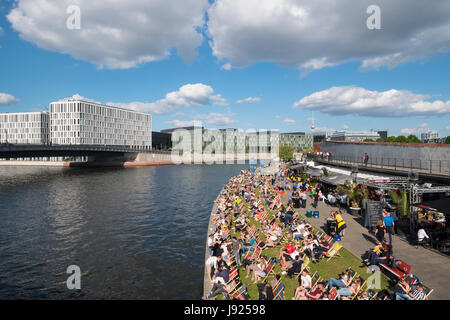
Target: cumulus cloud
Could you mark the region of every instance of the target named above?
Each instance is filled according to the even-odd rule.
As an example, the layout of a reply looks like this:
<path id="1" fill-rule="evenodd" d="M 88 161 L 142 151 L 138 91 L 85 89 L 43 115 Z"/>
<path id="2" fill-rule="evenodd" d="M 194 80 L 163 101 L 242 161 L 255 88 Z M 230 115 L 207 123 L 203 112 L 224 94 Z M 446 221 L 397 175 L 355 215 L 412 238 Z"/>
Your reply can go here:
<path id="1" fill-rule="evenodd" d="M 210 95 L 210 99 L 213 101 L 213 105 L 221 106 L 225 106 L 224 107 L 229 105 L 226 99 L 221 96 L 221 94 L 217 94 L 219 95 L 211 96 Z"/>
<path id="2" fill-rule="evenodd" d="M 366 22 L 370 15 L 365 12 L 372 2 L 356 0 L 350 1 L 322 0 L 216 0 L 208 10 L 208 32 L 211 38 L 211 45 L 214 55 L 220 59 L 226 59 L 235 67 L 247 66 L 255 62 L 270 61 L 280 65 L 293 67 L 308 71 L 353 61 L 361 61 L 360 70 L 370 70 L 382 67 L 392 68 L 399 64 L 427 57 L 431 54 L 450 51 L 450 2 L 446 0 L 434 0 L 432 6 L 425 2 L 417 0 L 380 0 L 376 3 L 381 9 L 381 30 L 368 30 Z"/>
<path id="3" fill-rule="evenodd" d="M 184 85 L 176 91 L 172 92 L 166 94 L 165 98 L 158 100 L 155 102 L 136 102 L 126 103 L 108 102 L 108 105 L 131 109 L 143 112 L 148 112 L 152 114 L 165 114 L 181 108 L 195 107 L 199 107 L 211 104 L 222 105 L 227 101 L 219 95 L 213 96 L 214 89 L 211 86 L 200 83 L 196 84 L 188 84 Z"/>
<path id="4" fill-rule="evenodd" d="M 204 25 L 204 13 L 208 6 L 208 0 L 139 0 L 127 1 L 105 0 L 101 1 L 81 0 L 17 0 L 16 5 L 6 17 L 23 40 L 31 42 L 44 49 L 69 54 L 75 58 L 91 62 L 100 66 L 115 69 L 123 69 L 133 67 L 146 62 L 164 59 L 170 55 L 171 50 L 176 49 L 178 54 L 188 63 L 196 57 L 196 49 L 202 42 L 202 35 L 196 30 Z M 79 6 L 81 14 L 81 28 L 73 30 L 66 28 L 66 22 L 70 15 L 66 13 L 68 7 L 75 4 Z"/>
<path id="5" fill-rule="evenodd" d="M 90 102 L 98 104 L 102 104 L 101 102 L 88 98 L 85 97 L 80 95 L 81 94 L 74 94 L 74 95 L 70 97 L 64 98 L 58 101 L 63 101 L 80 100 Z"/>
<path id="6" fill-rule="evenodd" d="M 259 102 L 262 100 L 258 97 L 248 97 L 248 98 L 238 100 L 235 102 L 239 104 L 246 103 L 254 103 Z"/>
<path id="7" fill-rule="evenodd" d="M 295 124 L 295 120 L 289 118 L 285 118 L 284 121 L 284 123 L 291 125 Z"/>
<path id="8" fill-rule="evenodd" d="M 294 103 L 294 107 L 312 110 L 317 110 L 327 114 L 336 115 L 343 115 L 350 114 L 362 116 L 377 117 L 397 117 L 420 116 L 445 115 L 450 113 L 450 101 L 427 101 L 429 95 L 416 94 L 406 90 L 397 90 L 393 89 L 381 92 L 377 91 L 372 91 L 359 87 L 347 86 L 341 87 L 333 87 L 329 89 L 317 92 L 305 97 Z"/>
<path id="9" fill-rule="evenodd" d="M 14 104 L 18 102 L 19 100 L 12 95 L 10 94 L 4 93 L 0 93 L 0 106 L 6 106 Z"/>

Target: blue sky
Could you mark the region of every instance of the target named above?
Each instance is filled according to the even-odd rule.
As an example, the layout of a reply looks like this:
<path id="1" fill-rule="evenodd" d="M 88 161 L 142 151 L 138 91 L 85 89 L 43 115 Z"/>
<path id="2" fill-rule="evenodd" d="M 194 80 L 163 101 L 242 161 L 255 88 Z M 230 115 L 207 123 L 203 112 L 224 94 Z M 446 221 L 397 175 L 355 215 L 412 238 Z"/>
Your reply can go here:
<path id="1" fill-rule="evenodd" d="M 231 0 L 223 2 L 230 8 L 210 8 L 211 24 L 196 29 L 194 37 L 200 35 L 199 45 L 185 50 L 195 52 L 193 59 L 185 59 L 189 54 L 177 54 L 186 45 L 182 39 L 176 39 L 164 49 L 170 53 L 149 62 L 137 63 L 130 67 L 117 67 L 119 58 L 114 57 L 114 64 L 109 65 L 101 60 L 116 47 L 106 48 L 105 52 L 82 50 L 57 44 L 56 34 L 51 42 L 45 43 L 46 25 L 39 26 L 39 14 L 45 14 L 45 9 L 37 13 L 27 8 L 31 2 L 24 0 L 15 8 L 9 0 L 0 5 L 0 93 L 12 95 L 16 100 L 12 102 L 0 104 L 0 112 L 17 112 L 48 109 L 49 103 L 75 94 L 104 103 L 110 102 L 119 105 L 140 108 L 144 111 L 158 110 L 153 113 L 153 126 L 156 131 L 197 119 L 204 120 L 204 126 L 210 128 L 256 128 L 279 129 L 283 132 L 310 131 L 312 110 L 318 127 L 338 130 L 344 128 L 351 130 L 388 129 L 390 135 L 413 133 L 418 134 L 428 129 L 436 130 L 443 136 L 450 135 L 450 83 L 449 78 L 450 64 L 449 41 L 443 38 L 442 43 L 423 43 L 422 47 L 431 47 L 415 57 L 406 46 L 398 50 L 404 50 L 401 62 L 392 62 L 366 70 L 361 67 L 363 62 L 378 57 L 384 57 L 395 51 L 388 46 L 380 54 L 358 53 L 356 58 L 350 53 L 341 53 L 341 47 L 327 49 L 327 65 L 304 71 L 305 67 L 320 50 L 320 45 L 308 56 L 296 58 L 295 50 L 299 50 L 299 56 L 309 50 L 302 41 L 292 48 L 289 42 L 275 41 L 276 37 L 268 38 L 275 43 L 268 46 L 257 39 L 259 33 L 245 34 L 245 43 L 239 39 L 250 27 L 243 21 L 240 36 L 224 35 L 221 28 L 227 13 L 245 9 L 232 7 Z M 136 56 L 160 53 L 151 42 L 163 43 L 165 39 L 155 39 L 149 36 L 147 48 L 131 43 L 117 56 L 121 59 L 133 50 L 139 51 Z M 186 84 L 202 84 L 207 96 L 196 98 L 195 102 L 187 101 L 181 89 Z M 13 10 L 20 10 L 22 15 L 35 20 L 36 30 L 26 28 L 14 17 L 9 16 Z M 397 100 L 387 101 L 388 97 L 382 93 L 390 90 L 398 91 Z M 171 92 L 183 100 L 174 104 L 164 97 Z M 374 99 L 376 103 L 369 103 L 361 109 L 353 109 L 367 98 Z M 343 100 L 333 95 L 332 87 L 338 87 Z M 257 102 L 235 102 L 249 97 L 258 98 Z M 214 104 L 217 94 L 222 98 L 222 105 Z M 422 105 L 431 107 L 425 112 L 417 112 Z M 233 65 L 229 71 L 221 68 L 227 63 Z M 102 39 L 91 40 L 94 48 Z M 84 37 L 79 45 L 90 44 Z M 405 105 L 395 112 L 396 103 Z M 365 43 L 357 43 L 354 48 L 364 47 Z M 80 21 L 88 27 L 92 21 Z M 422 21 L 422 28 L 427 28 L 427 21 Z M 268 32 L 265 25 L 260 32 Z M 299 102 L 299 107 L 294 108 L 294 103 Z M 86 13 L 87 19 L 95 19 Z M 237 17 L 234 27 L 240 22 Z M 269 51 L 279 46 L 280 50 Z M 181 31 L 175 29 L 174 36 Z M 120 60 L 129 62 L 132 58 Z M 42 0 L 51 4 L 52 0 Z M 386 27 L 383 32 L 389 34 Z M 252 46 L 247 44 L 255 40 Z"/>

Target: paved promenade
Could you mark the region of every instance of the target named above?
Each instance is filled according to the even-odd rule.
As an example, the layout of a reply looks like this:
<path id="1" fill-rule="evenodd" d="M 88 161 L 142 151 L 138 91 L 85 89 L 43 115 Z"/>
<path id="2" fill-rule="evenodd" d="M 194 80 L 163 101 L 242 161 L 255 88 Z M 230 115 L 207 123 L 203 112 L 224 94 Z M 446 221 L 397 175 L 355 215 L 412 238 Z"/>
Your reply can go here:
<path id="1" fill-rule="evenodd" d="M 418 277 L 424 284 L 435 290 L 430 294 L 430 299 L 435 300 L 445 300 L 450 299 L 450 259 L 447 257 L 419 246 L 417 249 L 402 239 L 394 235 L 393 238 L 393 249 L 394 255 L 412 266 L 412 273 Z M 363 219 L 353 216 L 342 210 L 342 216 L 348 225 L 345 231 L 345 236 L 341 242 L 343 246 L 359 258 L 367 250 L 374 247 L 376 239 L 363 225 Z M 307 209 L 319 210 L 320 214 L 319 218 L 306 218 L 315 227 L 323 229 L 326 224 L 326 220 L 330 215 L 330 211 L 336 209 L 320 201 L 317 209 L 312 208 L 312 200 L 308 197 L 306 209 L 295 209 L 304 216 Z"/>

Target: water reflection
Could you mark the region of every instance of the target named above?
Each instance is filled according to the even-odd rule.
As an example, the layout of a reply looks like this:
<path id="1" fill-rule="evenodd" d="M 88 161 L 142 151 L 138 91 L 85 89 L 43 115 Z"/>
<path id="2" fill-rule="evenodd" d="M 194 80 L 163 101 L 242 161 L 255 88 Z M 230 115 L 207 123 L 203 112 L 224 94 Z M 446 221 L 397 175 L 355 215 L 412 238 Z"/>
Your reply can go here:
<path id="1" fill-rule="evenodd" d="M 41 168 L 0 168 L 0 298 L 53 299 L 198 299 L 202 294 L 205 235 L 212 202 L 226 181 L 246 165 L 189 165 L 122 169 L 118 168 L 94 169 Z M 78 264 L 82 271 L 82 292 L 72 292 L 66 289 L 66 268 L 72 264 Z"/>

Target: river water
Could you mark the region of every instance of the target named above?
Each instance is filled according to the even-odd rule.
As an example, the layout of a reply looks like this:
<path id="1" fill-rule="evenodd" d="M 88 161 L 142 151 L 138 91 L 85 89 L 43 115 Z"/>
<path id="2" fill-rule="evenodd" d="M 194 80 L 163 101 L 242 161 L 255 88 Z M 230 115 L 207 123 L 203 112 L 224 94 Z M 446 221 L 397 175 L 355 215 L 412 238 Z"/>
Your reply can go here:
<path id="1" fill-rule="evenodd" d="M 89 169 L 0 167 L 0 299 L 200 299 L 202 295 L 205 245 L 207 228 L 212 205 L 223 185 L 230 178 L 249 165 L 184 165 L 154 167 Z M 66 283 L 68 278 L 67 267 L 75 264 L 81 268 L 81 290 L 68 290 Z"/>

